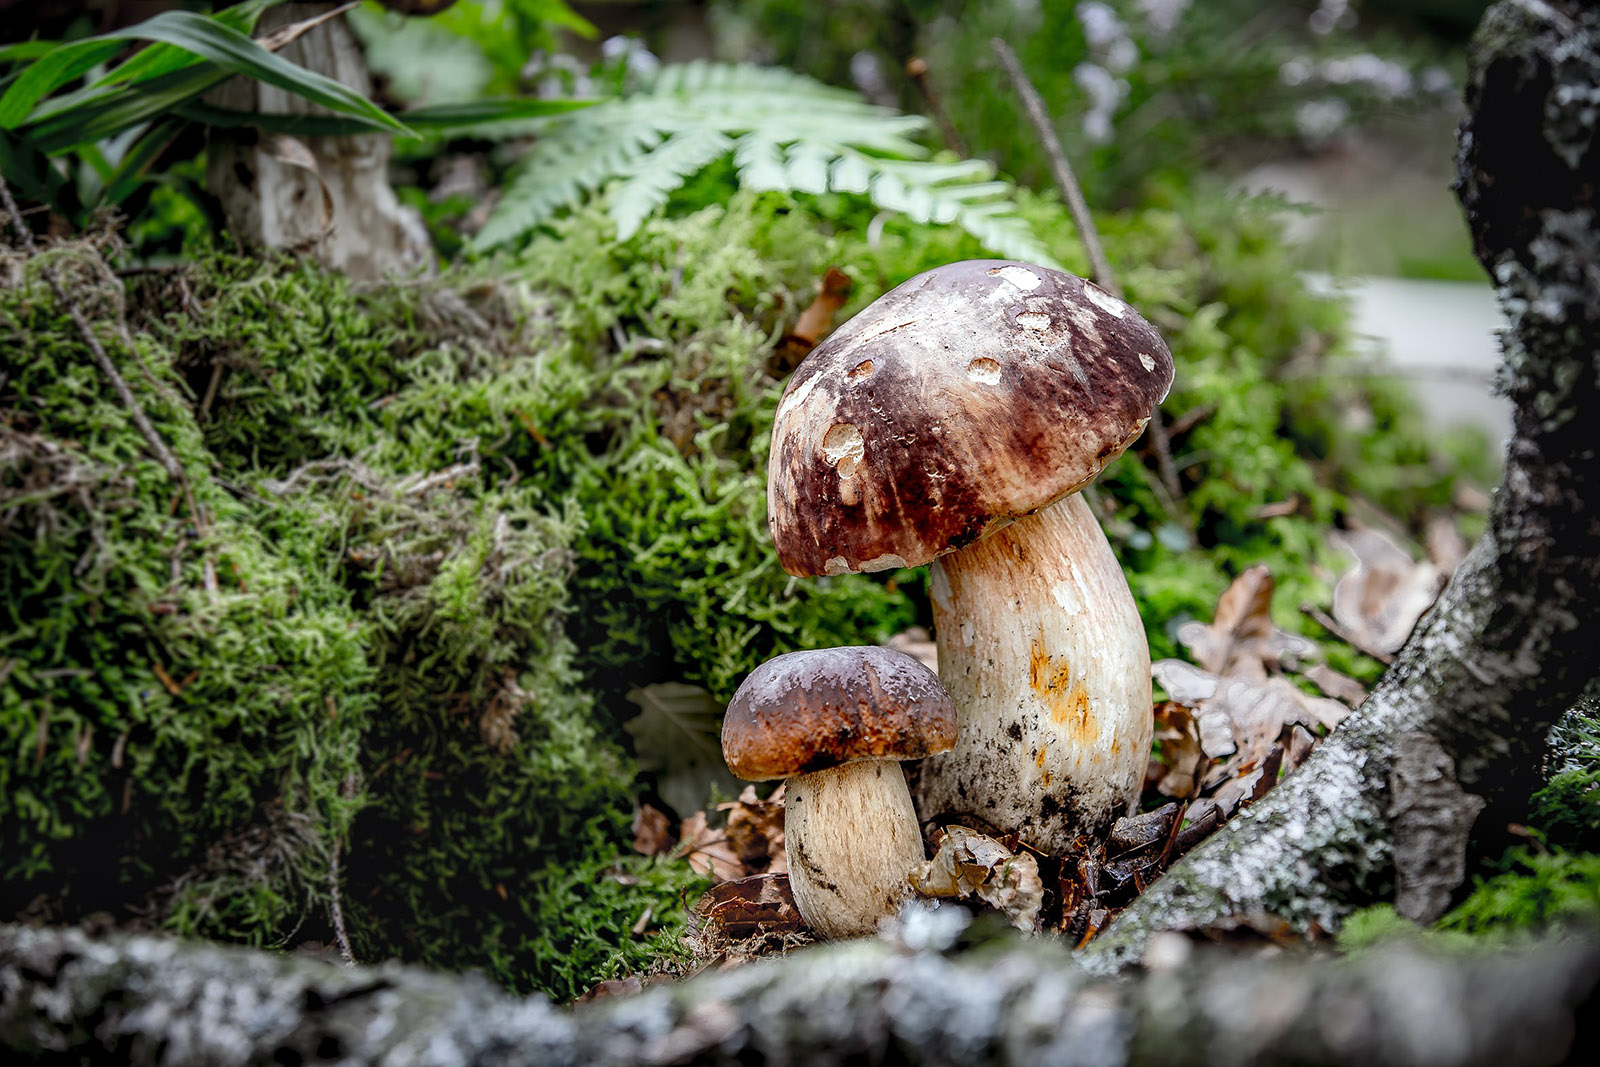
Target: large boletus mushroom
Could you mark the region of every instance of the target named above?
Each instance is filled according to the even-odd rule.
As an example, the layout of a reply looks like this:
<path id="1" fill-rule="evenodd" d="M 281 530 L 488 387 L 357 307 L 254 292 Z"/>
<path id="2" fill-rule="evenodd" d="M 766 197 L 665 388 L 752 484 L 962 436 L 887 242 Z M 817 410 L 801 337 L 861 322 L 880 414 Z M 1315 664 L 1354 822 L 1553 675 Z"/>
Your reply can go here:
<path id="1" fill-rule="evenodd" d="M 911 895 L 907 873 L 925 859 L 920 828 L 899 762 L 947 750 L 954 741 L 956 717 L 949 697 L 933 672 L 904 653 L 881 647 L 846 647 L 789 653 L 762 664 L 746 678 L 727 707 L 721 740 L 730 771 L 745 781 L 785 778 L 785 839 L 792 892 L 803 918 L 822 937 L 839 938 L 869 935 Z"/>
<path id="2" fill-rule="evenodd" d="M 1139 435 L 1173 381 L 1172 357 L 1158 332 L 1124 302 L 1074 275 L 1029 264 L 969 260 L 918 275 L 876 301 L 815 349 L 794 373 L 777 410 L 769 466 L 769 521 L 780 561 L 793 575 L 832 575 L 933 563 L 931 588 L 941 677 L 956 704 L 960 736 L 953 751 L 924 763 L 917 784 L 922 815 L 971 814 L 1057 854 L 1079 833 L 1100 834 L 1137 801 L 1152 735 L 1148 645 L 1123 573 L 1079 491 Z"/>

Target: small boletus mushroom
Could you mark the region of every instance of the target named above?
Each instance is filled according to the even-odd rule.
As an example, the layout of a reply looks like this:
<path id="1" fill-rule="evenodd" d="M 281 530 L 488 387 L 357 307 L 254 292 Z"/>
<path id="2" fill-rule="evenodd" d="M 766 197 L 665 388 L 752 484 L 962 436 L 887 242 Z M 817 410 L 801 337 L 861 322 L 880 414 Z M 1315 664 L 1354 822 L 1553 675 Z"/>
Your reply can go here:
<path id="1" fill-rule="evenodd" d="M 951 701 L 934 672 L 904 653 L 881 647 L 842 647 L 785 654 L 761 665 L 746 678 L 727 707 L 722 734 L 723 755 L 732 773 L 745 781 L 785 779 L 785 839 L 792 892 L 802 916 L 821 937 L 842 938 L 872 934 L 881 919 L 895 915 L 911 893 L 907 873 L 925 858 L 919 824 L 899 762 L 948 750 L 955 740 L 956 718 Z"/>
<path id="2" fill-rule="evenodd" d="M 969 814 L 1060 855 L 1078 833 L 1101 834 L 1138 800 L 1153 730 L 1148 644 L 1126 579 L 1087 505 L 1077 493 L 1140 434 L 1173 380 L 1172 358 L 1159 333 L 1124 301 L 1069 273 L 1005 260 L 948 264 L 915 277 L 874 302 L 812 351 L 794 373 L 777 408 L 769 466 L 769 522 L 781 564 L 798 577 L 868 571 L 929 564 L 940 676 L 956 704 L 960 736 L 953 750 L 922 765 L 916 786 L 922 815 Z"/>

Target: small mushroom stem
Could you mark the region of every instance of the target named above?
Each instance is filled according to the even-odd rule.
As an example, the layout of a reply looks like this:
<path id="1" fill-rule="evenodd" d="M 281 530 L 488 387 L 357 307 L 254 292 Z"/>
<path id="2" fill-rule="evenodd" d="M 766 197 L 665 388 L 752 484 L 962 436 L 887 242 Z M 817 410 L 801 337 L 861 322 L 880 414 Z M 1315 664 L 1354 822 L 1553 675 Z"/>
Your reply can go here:
<path id="1" fill-rule="evenodd" d="M 1074 494 L 934 563 L 931 588 L 941 679 L 955 703 L 959 735 L 953 749 L 924 762 L 918 780 L 919 809 L 925 818 L 945 814 L 972 814 L 1046 852 L 1061 856 L 1078 834 L 1101 835 L 1138 800 L 1153 734 L 1148 643 L 1131 592 L 1105 537 L 1081 495 Z"/>
<path id="2" fill-rule="evenodd" d="M 890 760 L 864 760 L 788 778 L 785 798 L 785 839 L 792 893 L 802 915 L 817 934 L 832 939 L 873 935 L 880 919 L 894 916 L 911 893 L 906 875 L 925 858 L 920 830 L 901 766 Z"/>

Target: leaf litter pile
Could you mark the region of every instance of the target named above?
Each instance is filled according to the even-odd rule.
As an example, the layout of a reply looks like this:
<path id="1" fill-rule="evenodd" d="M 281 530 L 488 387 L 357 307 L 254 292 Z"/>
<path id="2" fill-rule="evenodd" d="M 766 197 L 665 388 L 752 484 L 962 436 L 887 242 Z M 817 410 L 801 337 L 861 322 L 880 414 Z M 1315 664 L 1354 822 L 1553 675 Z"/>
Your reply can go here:
<path id="1" fill-rule="evenodd" d="M 924 825 L 931 859 L 912 870 L 909 881 L 918 897 L 959 902 L 972 910 L 997 912 L 1022 931 L 1055 933 L 1085 945 L 1175 861 L 1303 764 L 1319 741 L 1367 697 L 1364 685 L 1324 663 L 1317 643 L 1274 625 L 1270 613 L 1274 581 L 1265 565 L 1242 572 L 1218 599 L 1211 623 L 1184 622 L 1176 633 L 1193 662 L 1168 658 L 1152 664 L 1153 679 L 1168 696 L 1153 706 L 1156 745 L 1146 775 L 1142 812 L 1118 821 L 1105 841 L 1082 837 L 1065 856 L 1048 855 L 1030 846 L 1024 833 L 956 825 Z M 784 789 L 781 784 L 764 798 L 747 785 L 737 799 L 688 816 L 674 834 L 668 815 L 645 803 L 635 817 L 635 850 L 647 855 L 675 853 L 714 883 L 696 906 L 688 941 L 697 966 L 729 966 L 813 942 L 791 894 L 784 845 Z M 1367 527 L 1328 535 L 1353 561 L 1333 588 L 1329 613 L 1306 605 L 1302 610 L 1354 649 L 1387 663 L 1435 599 L 1466 550 L 1453 526 L 1439 525 L 1427 534 L 1429 559 L 1418 562 L 1385 534 Z M 887 642 L 936 669 L 937 651 L 928 633 L 916 627 Z M 1288 929 L 1266 917 L 1242 923 L 1251 938 L 1290 939 Z M 596 996 L 637 988 L 637 978 L 596 988 Z M 1229 938 L 1241 931 L 1218 929 L 1206 934 Z"/>

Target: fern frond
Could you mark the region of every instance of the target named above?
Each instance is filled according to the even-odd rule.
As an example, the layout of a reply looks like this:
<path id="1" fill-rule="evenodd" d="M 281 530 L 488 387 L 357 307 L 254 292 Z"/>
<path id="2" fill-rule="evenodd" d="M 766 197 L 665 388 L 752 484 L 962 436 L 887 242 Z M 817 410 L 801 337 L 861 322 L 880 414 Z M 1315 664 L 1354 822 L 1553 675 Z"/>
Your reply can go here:
<path id="1" fill-rule="evenodd" d="M 1009 184 L 994 180 L 993 168 L 981 161 L 936 162 L 915 138 L 927 127 L 924 119 L 868 104 L 852 93 L 783 69 L 699 61 L 663 68 L 646 90 L 552 120 L 516 168 L 497 207 L 473 243 L 479 250 L 511 242 L 609 185 L 608 208 L 622 238 L 631 235 L 688 177 L 730 152 L 740 184 L 747 189 L 864 195 L 880 208 L 902 212 L 917 222 L 960 226 L 998 254 L 1052 265 L 1056 262 L 1015 212 Z"/>
<path id="2" fill-rule="evenodd" d="M 609 212 L 617 224 L 619 239 L 630 237 L 651 213 L 666 202 L 671 191 L 682 185 L 686 179 L 732 149 L 733 140 L 716 127 L 700 126 L 682 130 L 672 135 L 648 155 L 637 158 L 625 173 L 624 179 L 611 193 Z"/>

